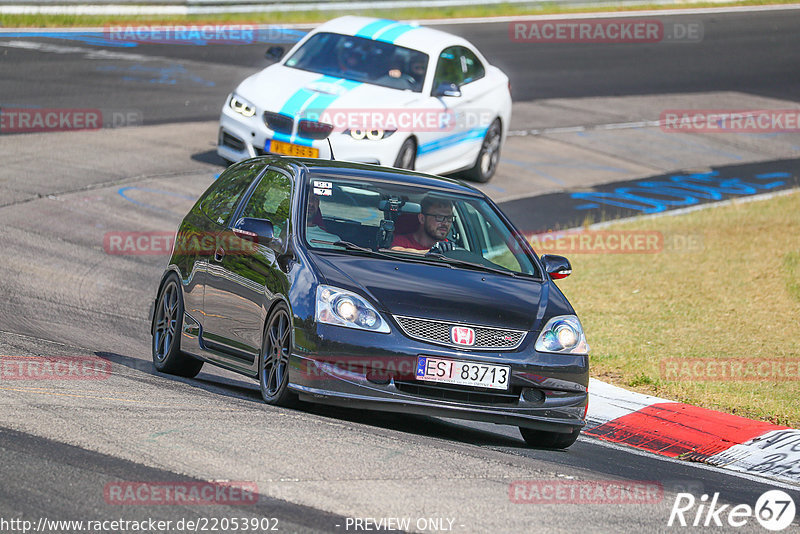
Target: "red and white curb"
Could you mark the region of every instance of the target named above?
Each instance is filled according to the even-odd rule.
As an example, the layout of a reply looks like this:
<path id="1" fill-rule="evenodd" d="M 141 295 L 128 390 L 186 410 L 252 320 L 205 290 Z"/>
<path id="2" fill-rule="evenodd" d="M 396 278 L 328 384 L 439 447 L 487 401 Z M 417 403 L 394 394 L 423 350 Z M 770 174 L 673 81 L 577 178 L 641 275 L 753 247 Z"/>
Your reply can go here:
<path id="1" fill-rule="evenodd" d="M 629 391 L 591 378 L 589 388 L 589 410 L 583 434 L 602 440 L 630 446 L 669 457 L 708 464 L 722 468 L 794 484 L 800 484 L 800 431 L 781 426 Z"/>

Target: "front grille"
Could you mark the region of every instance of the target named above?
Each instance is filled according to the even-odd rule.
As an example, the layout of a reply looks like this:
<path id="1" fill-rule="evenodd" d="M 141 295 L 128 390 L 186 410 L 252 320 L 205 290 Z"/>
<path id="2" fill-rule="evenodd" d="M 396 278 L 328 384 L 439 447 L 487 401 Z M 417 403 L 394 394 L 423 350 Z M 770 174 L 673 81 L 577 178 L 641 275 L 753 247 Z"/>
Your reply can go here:
<path id="1" fill-rule="evenodd" d="M 220 143 L 223 145 L 240 152 L 245 150 L 245 143 L 240 139 L 224 131 L 221 134 Z"/>
<path id="2" fill-rule="evenodd" d="M 326 139 L 334 129 L 333 125 L 304 119 L 298 122 L 298 133 L 303 137 L 316 140 Z"/>
<path id="3" fill-rule="evenodd" d="M 263 117 L 265 123 L 267 127 L 276 132 L 291 135 L 294 121 L 292 117 L 272 112 L 264 112 Z"/>
<path id="4" fill-rule="evenodd" d="M 501 404 L 506 405 L 518 404 L 520 393 L 520 387 L 513 387 L 507 391 L 497 391 L 480 389 L 464 386 L 442 385 L 436 385 L 415 381 L 395 381 L 396 388 L 403 393 L 433 399 L 493 405 Z"/>
<path id="5" fill-rule="evenodd" d="M 400 316 L 394 316 L 405 334 L 412 338 L 432 343 L 463 349 L 486 350 L 514 350 L 523 342 L 525 331 L 510 330 L 491 327 L 469 325 L 458 323 L 437 321 L 433 320 Z M 469 327 L 475 331 L 475 340 L 473 345 L 454 344 L 451 339 L 451 329 L 456 326 Z"/>

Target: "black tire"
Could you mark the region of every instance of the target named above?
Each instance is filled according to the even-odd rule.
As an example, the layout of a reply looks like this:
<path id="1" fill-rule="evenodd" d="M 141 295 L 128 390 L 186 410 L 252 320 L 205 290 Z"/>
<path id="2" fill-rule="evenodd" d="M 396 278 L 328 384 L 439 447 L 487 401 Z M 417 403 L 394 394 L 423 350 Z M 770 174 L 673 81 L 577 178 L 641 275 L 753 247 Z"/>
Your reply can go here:
<path id="1" fill-rule="evenodd" d="M 275 306 L 266 323 L 259 360 L 259 375 L 260 390 L 264 401 L 269 404 L 279 406 L 293 406 L 298 398 L 288 389 L 289 377 L 289 358 L 292 347 L 292 323 L 288 308 L 285 304 L 281 302 Z"/>
<path id="2" fill-rule="evenodd" d="M 165 281 L 160 290 L 153 314 L 152 337 L 152 355 L 155 368 L 160 372 L 190 378 L 195 377 L 201 370 L 203 362 L 181 352 L 180 345 L 184 307 L 180 283 L 175 275 L 170 275 Z"/>
<path id="3" fill-rule="evenodd" d="M 580 433 L 580 428 L 576 427 L 572 432 L 566 433 L 551 432 L 532 429 L 528 428 L 520 427 L 520 432 L 526 443 L 530 446 L 539 448 L 556 449 L 565 449 L 571 446 L 577 439 Z"/>
<path id="4" fill-rule="evenodd" d="M 393 166 L 396 168 L 414 170 L 417 153 L 417 148 L 416 143 L 413 138 L 408 138 L 403 142 Z"/>
<path id="5" fill-rule="evenodd" d="M 499 162 L 502 134 L 501 124 L 499 119 L 495 119 L 488 129 L 481 146 L 481 148 L 474 166 L 470 169 L 464 172 L 464 176 L 469 179 L 481 183 L 486 183 L 491 179 L 495 172 Z"/>

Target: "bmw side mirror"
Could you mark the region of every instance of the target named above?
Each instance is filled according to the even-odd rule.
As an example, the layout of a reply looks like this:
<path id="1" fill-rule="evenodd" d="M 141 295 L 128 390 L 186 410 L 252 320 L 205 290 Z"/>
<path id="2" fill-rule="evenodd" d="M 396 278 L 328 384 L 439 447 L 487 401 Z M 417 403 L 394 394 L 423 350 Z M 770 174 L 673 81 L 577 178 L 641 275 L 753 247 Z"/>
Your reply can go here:
<path id="1" fill-rule="evenodd" d="M 284 48 L 279 46 L 273 46 L 267 49 L 265 56 L 268 60 L 279 61 L 283 56 L 284 52 Z"/>
<path id="2" fill-rule="evenodd" d="M 274 228 L 272 222 L 267 219 L 262 219 L 246 217 L 239 219 L 233 227 L 232 230 L 235 235 L 240 238 L 258 244 L 262 244 L 278 252 L 282 252 L 282 243 L 280 239 L 274 236 Z"/>
<path id="3" fill-rule="evenodd" d="M 563 279 L 570 275 L 572 271 L 571 265 L 568 259 L 562 256 L 552 255 L 542 255 L 541 259 L 544 265 L 545 271 L 549 274 L 552 279 Z"/>
<path id="4" fill-rule="evenodd" d="M 448 83 L 444 82 L 446 83 L 441 83 L 434 89 L 433 94 L 434 97 L 448 96 L 449 97 L 460 97 L 461 95 L 460 89 L 458 87 L 455 83 Z"/>

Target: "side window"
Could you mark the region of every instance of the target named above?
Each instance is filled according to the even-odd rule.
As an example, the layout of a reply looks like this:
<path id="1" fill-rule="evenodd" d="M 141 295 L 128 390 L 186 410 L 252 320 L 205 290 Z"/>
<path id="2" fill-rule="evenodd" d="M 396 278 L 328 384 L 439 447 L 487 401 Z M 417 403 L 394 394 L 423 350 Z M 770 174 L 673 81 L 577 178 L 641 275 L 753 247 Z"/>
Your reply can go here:
<path id="1" fill-rule="evenodd" d="M 435 73 L 433 87 L 436 88 L 442 83 L 454 83 L 459 86 L 463 84 L 464 75 L 462 70 L 458 52 L 461 47 L 449 47 L 442 52 L 439 57 Z"/>
<path id="2" fill-rule="evenodd" d="M 460 66 L 464 74 L 463 85 L 485 77 L 485 69 L 481 62 L 472 51 L 463 47 L 459 47 L 460 52 L 459 57 Z"/>
<path id="3" fill-rule="evenodd" d="M 288 230 L 288 224 L 291 219 L 292 182 L 288 176 L 277 170 L 268 170 L 257 185 L 240 216 L 264 219 L 269 219 L 273 224 L 275 236 L 279 236 Z"/>
<path id="4" fill-rule="evenodd" d="M 225 171 L 209 189 L 201 203 L 201 209 L 211 220 L 220 225 L 225 225 L 241 196 L 245 192 L 252 181 L 263 169 L 264 165 L 256 163 L 247 164 L 234 166 Z"/>

